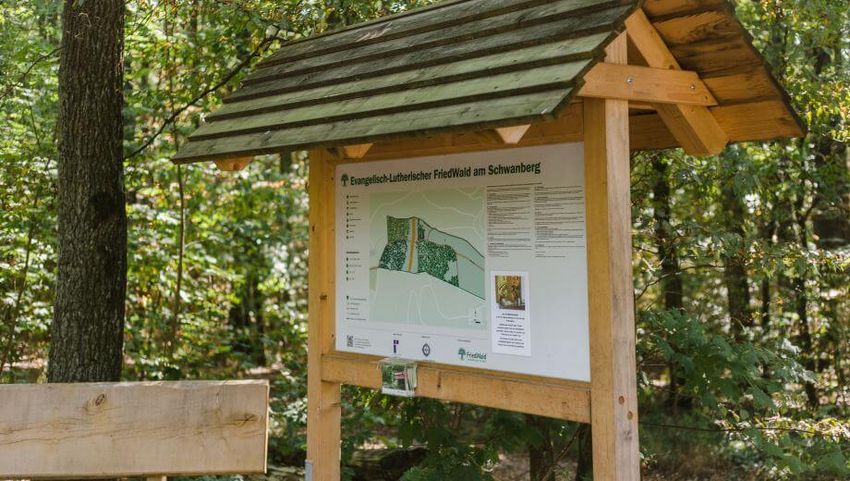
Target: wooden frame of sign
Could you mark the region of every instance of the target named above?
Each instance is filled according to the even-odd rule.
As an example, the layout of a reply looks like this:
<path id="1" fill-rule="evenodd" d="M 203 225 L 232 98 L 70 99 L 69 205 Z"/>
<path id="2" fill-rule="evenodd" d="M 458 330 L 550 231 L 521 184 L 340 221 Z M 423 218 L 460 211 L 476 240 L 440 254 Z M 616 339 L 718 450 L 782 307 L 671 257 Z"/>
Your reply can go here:
<path id="1" fill-rule="evenodd" d="M 377 146 L 359 145 L 351 149 L 317 150 L 310 151 L 309 195 L 310 199 L 309 339 L 308 344 L 308 469 L 313 481 L 337 481 L 340 473 L 341 384 L 347 384 L 380 389 L 379 357 L 335 352 L 335 168 L 339 163 L 506 148 L 513 146 L 584 141 L 585 149 L 586 218 L 605 219 L 587 224 L 588 297 L 590 330 L 591 383 L 428 363 L 419 365 L 417 395 L 592 424 L 595 480 L 639 480 L 638 422 L 635 362 L 635 337 L 632 287 L 628 99 L 596 98 L 597 92 L 576 103 L 558 120 L 495 133 L 458 134 L 438 140 L 414 140 Z M 626 38 L 624 34 L 607 48 L 607 66 L 626 63 Z"/>

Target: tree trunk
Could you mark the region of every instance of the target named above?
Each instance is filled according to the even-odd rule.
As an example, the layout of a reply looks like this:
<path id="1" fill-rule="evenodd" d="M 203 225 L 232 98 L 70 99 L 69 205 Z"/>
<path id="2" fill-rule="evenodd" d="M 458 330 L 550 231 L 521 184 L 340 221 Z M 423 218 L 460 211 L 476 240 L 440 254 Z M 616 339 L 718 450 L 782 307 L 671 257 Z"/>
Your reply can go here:
<path id="1" fill-rule="evenodd" d="M 592 480 L 593 474 L 592 439 L 592 430 L 590 424 L 583 424 L 578 427 L 577 452 L 577 464 L 576 468 L 575 481 L 588 481 Z"/>
<path id="2" fill-rule="evenodd" d="M 746 243 L 746 233 L 744 229 L 745 209 L 742 197 L 734 187 L 734 179 L 738 164 L 737 153 L 730 150 L 720 156 L 727 162 L 730 174 L 722 188 L 721 199 L 726 233 L 735 235 L 735 245 L 726 245 L 723 253 L 724 275 L 724 282 L 727 289 L 727 297 L 730 320 L 730 329 L 735 339 L 739 341 L 743 340 L 743 328 L 752 326 L 752 313 L 750 305 L 751 299 L 746 267 L 747 262 Z"/>
<path id="3" fill-rule="evenodd" d="M 114 381 L 121 375 L 126 281 L 127 226 L 123 180 L 122 137 L 122 103 L 124 3 L 120 0 L 77 1 L 65 0 L 62 20 L 63 30 L 59 77 L 59 104 L 58 136 L 60 156 L 58 167 L 58 273 L 49 358 L 48 378 L 50 382 Z"/>
<path id="4" fill-rule="evenodd" d="M 815 140 L 814 158 L 817 171 L 829 180 L 819 183 L 816 193 L 816 202 L 820 206 L 813 219 L 813 227 L 818 247 L 826 249 L 835 249 L 850 245 L 850 151 L 847 144 L 835 139 L 829 135 L 822 135 Z M 811 53 L 815 61 L 815 73 L 819 78 L 830 65 L 840 71 L 845 65 L 841 47 L 837 45 L 830 51 L 825 48 L 816 49 Z M 842 119 L 836 114 L 829 120 L 829 128 L 840 129 Z M 840 39 L 836 38 L 834 42 L 838 43 Z"/>
<path id="5" fill-rule="evenodd" d="M 553 466 L 555 462 L 555 455 L 552 443 L 552 434 L 550 428 L 550 423 L 548 419 L 543 417 L 531 415 L 525 415 L 526 425 L 537 430 L 541 436 L 541 443 L 538 445 L 529 444 L 528 449 L 530 481 L 555 481 L 555 478 Z"/>
<path id="6" fill-rule="evenodd" d="M 246 274 L 246 278 L 239 295 L 239 303 L 231 307 L 229 311 L 229 322 L 235 332 L 235 340 L 233 346 L 234 351 L 243 353 L 251 358 L 254 363 L 259 366 L 267 366 L 268 362 L 265 352 L 264 340 L 265 334 L 265 322 L 262 309 L 265 298 L 260 289 L 260 280 L 257 273 L 251 269 Z M 254 265 L 253 261 L 247 264 Z"/>
<path id="7" fill-rule="evenodd" d="M 671 224 L 671 207 L 670 198 L 671 190 L 669 178 L 669 162 L 660 154 L 655 154 L 652 158 L 652 164 L 655 175 L 655 181 L 653 187 L 653 208 L 654 230 L 657 255 L 661 264 L 661 284 L 665 311 L 670 312 L 683 313 L 683 283 L 678 255 L 675 243 L 675 236 Z M 670 379 L 668 404 L 673 415 L 677 415 L 680 407 L 691 408 L 690 398 L 680 396 L 681 387 L 684 383 L 684 379 L 679 371 L 679 367 L 675 362 L 671 361 L 668 366 Z"/>
<path id="8" fill-rule="evenodd" d="M 799 321 L 799 339 L 798 344 L 802 349 L 802 361 L 803 367 L 814 375 L 818 375 L 817 355 L 811 330 L 808 312 L 810 302 L 807 286 L 808 274 L 804 271 L 797 274 L 793 281 L 793 286 L 795 302 L 795 308 Z M 803 214 L 802 196 L 795 204 L 796 227 L 799 245 L 801 250 L 807 250 L 809 237 L 807 227 L 808 219 Z M 815 383 L 808 381 L 804 385 L 805 390 L 810 407 L 815 408 L 819 406 L 819 394 Z"/>

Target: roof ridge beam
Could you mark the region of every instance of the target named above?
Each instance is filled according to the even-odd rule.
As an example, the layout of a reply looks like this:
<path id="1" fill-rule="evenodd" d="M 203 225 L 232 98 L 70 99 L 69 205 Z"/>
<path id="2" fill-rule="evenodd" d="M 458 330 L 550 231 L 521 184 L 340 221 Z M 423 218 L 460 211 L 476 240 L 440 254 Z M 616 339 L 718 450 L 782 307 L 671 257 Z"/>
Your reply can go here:
<path id="1" fill-rule="evenodd" d="M 722 129 L 712 113 L 704 106 L 655 103 L 654 105 L 661 119 L 685 151 L 691 155 L 714 155 L 720 153 L 729 141 L 729 137 Z M 628 36 L 649 67 L 672 70 L 682 70 L 679 64 L 649 20 L 643 10 L 639 9 L 625 20 Z"/>

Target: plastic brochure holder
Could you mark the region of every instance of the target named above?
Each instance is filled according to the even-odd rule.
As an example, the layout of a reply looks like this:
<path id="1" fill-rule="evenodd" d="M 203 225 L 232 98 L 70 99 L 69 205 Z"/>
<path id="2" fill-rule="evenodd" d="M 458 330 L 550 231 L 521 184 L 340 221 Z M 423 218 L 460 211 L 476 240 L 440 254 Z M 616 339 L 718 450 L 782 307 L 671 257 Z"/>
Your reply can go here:
<path id="1" fill-rule="evenodd" d="M 415 397 L 415 392 L 417 379 L 416 374 L 417 362 L 410 360 L 390 357 L 379 360 L 382 380 L 382 393 L 395 396 L 404 397 Z"/>

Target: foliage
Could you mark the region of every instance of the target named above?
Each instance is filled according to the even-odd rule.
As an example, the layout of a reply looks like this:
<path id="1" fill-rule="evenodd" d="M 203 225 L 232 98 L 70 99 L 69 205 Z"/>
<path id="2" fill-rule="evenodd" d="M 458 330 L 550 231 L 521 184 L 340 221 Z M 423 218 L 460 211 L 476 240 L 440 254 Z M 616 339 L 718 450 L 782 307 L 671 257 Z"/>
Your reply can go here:
<path id="1" fill-rule="evenodd" d="M 828 480 L 850 477 L 850 426 L 848 422 L 850 298 L 850 248 L 833 227 L 850 218 L 850 186 L 847 124 L 850 113 L 850 11 L 845 0 L 739 0 L 738 13 L 810 127 L 806 139 L 732 146 L 715 158 L 691 158 L 675 150 L 635 156 L 632 167 L 635 281 L 644 469 L 672 478 L 708 479 L 718 470 L 743 479 Z M 252 0 L 224 1 L 128 0 L 125 39 L 125 181 L 130 225 L 125 377 L 130 380 L 194 378 L 267 377 L 272 381 L 272 463 L 303 464 L 306 384 L 307 160 L 303 152 L 261 157 L 243 172 L 224 175 L 208 164 L 177 168 L 168 160 L 185 138 L 237 84 L 257 59 L 283 42 L 431 2 L 364 0 Z M 56 253 L 54 200 L 57 152 L 53 134 L 56 118 L 60 1 L 0 2 L 0 199 L 0 372 L 3 382 L 36 382 L 42 377 L 52 305 Z M 576 425 L 530 419 L 514 414 L 421 399 L 399 400 L 361 389 L 344 390 L 344 456 L 363 446 L 427 445 L 426 461 L 406 473 L 405 480 L 495 479 L 502 455 L 548 449 L 557 463 L 551 470 L 563 480 L 586 453 Z M 732 316 L 735 304 L 745 316 Z"/>

